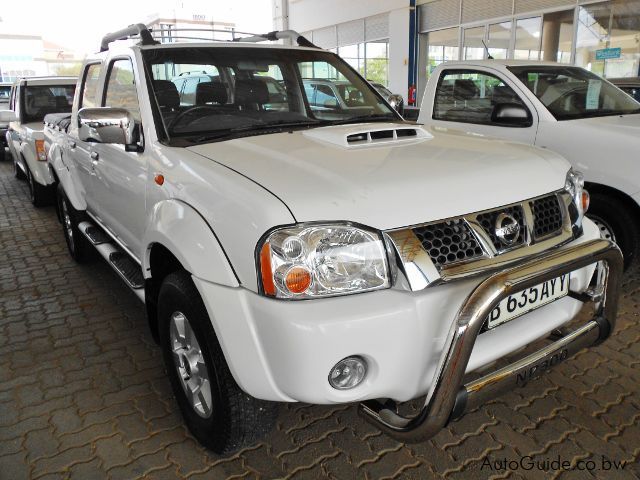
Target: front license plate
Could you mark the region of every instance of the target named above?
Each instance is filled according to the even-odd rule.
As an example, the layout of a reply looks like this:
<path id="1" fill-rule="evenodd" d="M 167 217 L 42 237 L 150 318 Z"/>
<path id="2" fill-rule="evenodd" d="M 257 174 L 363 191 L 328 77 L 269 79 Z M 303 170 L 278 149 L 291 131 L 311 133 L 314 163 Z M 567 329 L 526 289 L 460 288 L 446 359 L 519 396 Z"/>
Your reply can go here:
<path id="1" fill-rule="evenodd" d="M 487 323 L 487 329 L 491 329 L 495 327 L 550 303 L 567 295 L 569 291 L 569 274 L 565 274 L 560 277 L 552 279 L 530 288 L 509 296 L 501 301 L 495 308 L 489 316 Z"/>

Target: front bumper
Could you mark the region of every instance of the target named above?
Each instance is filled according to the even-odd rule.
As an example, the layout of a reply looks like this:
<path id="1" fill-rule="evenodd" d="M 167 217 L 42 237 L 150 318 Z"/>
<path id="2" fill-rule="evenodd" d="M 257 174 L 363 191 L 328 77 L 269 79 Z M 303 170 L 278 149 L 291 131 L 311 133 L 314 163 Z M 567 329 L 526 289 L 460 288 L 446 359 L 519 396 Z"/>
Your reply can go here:
<path id="1" fill-rule="evenodd" d="M 301 401 L 319 404 L 345 403 L 380 398 L 392 398 L 398 401 L 407 401 L 425 394 L 432 387 L 441 354 L 446 349 L 449 331 L 463 302 L 481 284 L 482 278 L 470 278 L 415 292 L 394 289 L 342 297 L 301 301 L 282 301 L 266 298 L 242 288 L 230 288 L 210 283 L 194 277 L 194 281 L 202 296 L 232 373 L 241 388 L 254 397 L 277 401 Z M 565 297 L 478 336 L 465 371 L 475 371 L 535 341 L 572 320 L 584 304 L 577 298 Z M 327 380 L 330 369 L 341 359 L 353 355 L 364 357 L 369 365 L 369 372 L 362 384 L 352 390 L 340 391 L 332 388 Z M 571 271 L 571 290 L 577 293 L 586 291 L 596 263 Z M 599 238 L 599 231 L 592 222 L 585 220 L 584 236 L 554 251 L 561 252 Z"/>
<path id="2" fill-rule="evenodd" d="M 365 418 L 388 434 L 406 442 L 416 442 L 426 440 L 434 435 L 452 419 L 505 391 L 524 384 L 585 347 L 596 344 L 606 339 L 614 329 L 617 313 L 619 287 L 623 265 L 622 255 L 616 245 L 606 240 L 594 240 L 587 243 L 552 253 L 542 258 L 493 275 L 481 283 L 469 296 L 461 307 L 451 328 L 446 346 L 441 355 L 435 379 L 429 391 L 423 408 L 418 415 L 409 418 L 400 415 L 392 402 L 369 401 L 361 403 L 360 412 Z M 600 266 L 597 282 L 588 291 L 576 296 L 585 302 L 592 302 L 595 308 L 593 318 L 574 331 L 561 333 L 559 339 L 534 353 L 507 366 L 468 383 L 463 382 L 466 369 L 483 322 L 499 302 L 510 295 L 561 275 L 584 267 L 598 261 Z"/>

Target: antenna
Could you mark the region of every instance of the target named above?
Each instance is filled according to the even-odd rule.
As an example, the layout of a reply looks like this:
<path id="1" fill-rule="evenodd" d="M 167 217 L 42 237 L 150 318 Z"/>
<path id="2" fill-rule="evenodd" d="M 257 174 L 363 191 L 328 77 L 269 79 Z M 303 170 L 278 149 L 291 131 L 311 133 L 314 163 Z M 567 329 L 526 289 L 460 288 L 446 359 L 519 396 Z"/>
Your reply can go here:
<path id="1" fill-rule="evenodd" d="M 495 59 L 494 58 L 489 52 L 489 50 L 484 40 L 485 39 L 481 40 L 487 54 L 487 58 L 491 60 Z"/>

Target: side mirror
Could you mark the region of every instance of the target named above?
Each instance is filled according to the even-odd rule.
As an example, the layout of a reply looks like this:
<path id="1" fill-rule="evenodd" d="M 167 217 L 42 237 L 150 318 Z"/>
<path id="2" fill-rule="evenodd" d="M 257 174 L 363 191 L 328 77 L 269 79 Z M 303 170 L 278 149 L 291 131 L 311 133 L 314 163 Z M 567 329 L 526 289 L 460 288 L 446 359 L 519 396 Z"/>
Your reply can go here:
<path id="1" fill-rule="evenodd" d="M 102 107 L 100 108 L 83 108 L 78 113 L 78 125 L 79 129 L 78 136 L 81 141 L 108 144 L 120 144 L 125 146 L 128 151 L 137 151 L 139 136 L 133 117 L 129 111 L 121 108 Z"/>
<path id="2" fill-rule="evenodd" d="M 528 127 L 532 125 L 532 120 L 528 110 L 523 105 L 516 103 L 501 103 L 495 105 L 491 116 L 491 121 L 494 123 L 506 126 L 519 127 Z"/>
<path id="3" fill-rule="evenodd" d="M 401 114 L 400 110 L 403 104 L 403 98 L 401 95 L 397 94 L 391 94 L 387 99 L 388 103 L 397 111 Z"/>
<path id="4" fill-rule="evenodd" d="M 0 122 L 4 123 L 8 123 L 17 121 L 17 118 L 14 111 L 10 110 L 0 110 Z"/>
<path id="5" fill-rule="evenodd" d="M 334 109 L 338 107 L 338 102 L 336 99 L 332 98 L 325 100 L 323 106 L 327 108 L 331 108 Z"/>

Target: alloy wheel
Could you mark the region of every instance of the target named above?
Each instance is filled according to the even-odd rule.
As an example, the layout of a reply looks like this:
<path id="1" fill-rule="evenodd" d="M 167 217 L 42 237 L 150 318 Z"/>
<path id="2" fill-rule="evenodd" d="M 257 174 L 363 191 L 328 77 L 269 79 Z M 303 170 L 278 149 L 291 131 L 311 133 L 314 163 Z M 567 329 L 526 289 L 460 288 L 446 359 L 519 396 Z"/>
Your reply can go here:
<path id="1" fill-rule="evenodd" d="M 71 250 L 74 250 L 75 246 L 74 240 L 73 227 L 72 220 L 68 208 L 66 199 L 63 198 L 61 202 L 61 206 L 63 222 L 63 225 L 69 244 Z"/>
<path id="2" fill-rule="evenodd" d="M 170 316 L 170 346 L 176 370 L 185 394 L 194 411 L 202 418 L 209 418 L 212 413 L 212 397 L 210 381 L 202 350 L 189 321 L 184 313 L 177 311 Z"/>
<path id="3" fill-rule="evenodd" d="M 614 232 L 609 223 L 597 216 L 588 216 L 596 225 L 600 232 L 601 238 L 610 240 L 616 243 L 616 237 Z"/>

